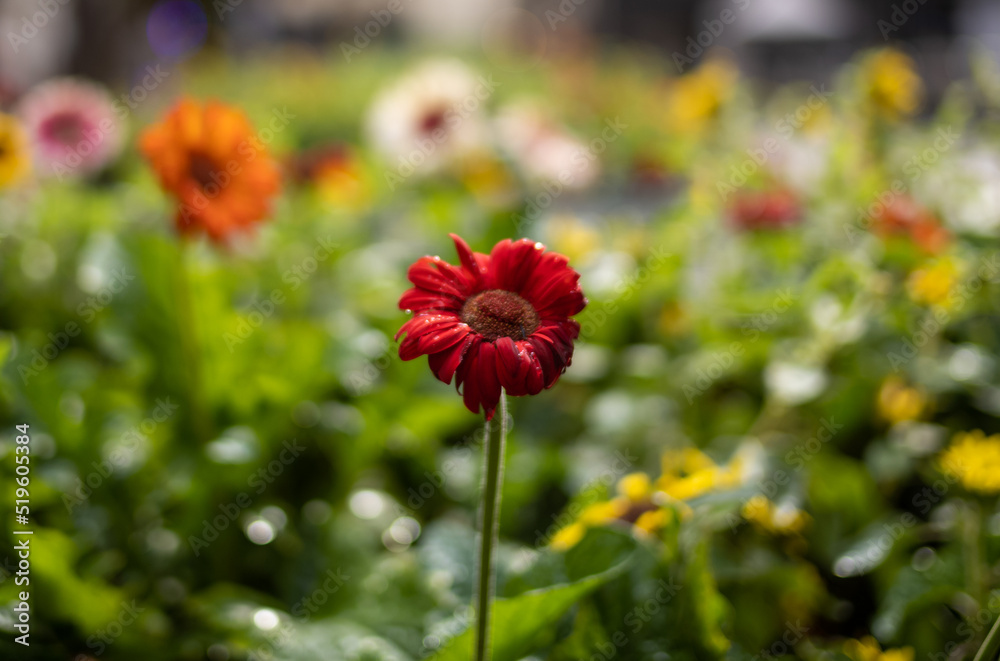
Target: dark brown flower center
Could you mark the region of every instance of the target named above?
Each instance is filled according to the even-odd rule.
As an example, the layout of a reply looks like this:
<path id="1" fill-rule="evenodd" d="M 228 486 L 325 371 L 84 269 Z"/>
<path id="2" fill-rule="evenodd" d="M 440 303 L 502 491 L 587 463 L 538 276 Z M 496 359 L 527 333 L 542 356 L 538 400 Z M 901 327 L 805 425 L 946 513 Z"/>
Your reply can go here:
<path id="1" fill-rule="evenodd" d="M 447 108 L 437 108 L 425 114 L 422 118 L 419 125 L 419 129 L 422 134 L 428 135 L 439 129 L 444 128 L 447 112 Z"/>
<path id="2" fill-rule="evenodd" d="M 204 190 L 210 184 L 214 182 L 214 175 L 216 171 L 215 163 L 209 156 L 196 152 L 190 155 L 188 168 L 191 178 Z"/>
<path id="3" fill-rule="evenodd" d="M 461 320 L 490 342 L 505 336 L 517 340 L 524 339 L 531 335 L 540 326 L 540 319 L 537 312 L 529 302 L 517 294 L 502 290 L 486 290 L 466 300 L 461 311 Z"/>
<path id="4" fill-rule="evenodd" d="M 631 503 L 624 513 L 619 518 L 623 521 L 630 523 L 635 523 L 644 513 L 657 510 L 658 508 L 654 503 L 646 501 L 648 502 Z"/>

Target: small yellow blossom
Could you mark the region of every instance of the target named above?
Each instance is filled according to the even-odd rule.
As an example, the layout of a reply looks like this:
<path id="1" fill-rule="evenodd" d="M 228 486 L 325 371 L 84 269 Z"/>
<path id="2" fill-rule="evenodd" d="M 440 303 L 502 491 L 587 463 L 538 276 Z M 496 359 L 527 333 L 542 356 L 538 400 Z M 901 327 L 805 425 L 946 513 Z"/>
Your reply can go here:
<path id="1" fill-rule="evenodd" d="M 30 154 L 26 135 L 20 124 L 14 117 L 0 113 L 0 190 L 16 183 L 27 173 L 30 167 Z"/>
<path id="2" fill-rule="evenodd" d="M 863 74 L 866 94 L 875 112 L 889 120 L 896 121 L 917 111 L 920 105 L 923 94 L 923 83 L 916 69 L 914 61 L 906 54 L 894 49 L 889 48 L 878 51 L 869 57 L 863 69 Z"/>
<path id="3" fill-rule="evenodd" d="M 462 161 L 460 170 L 462 181 L 478 200 L 486 204 L 497 204 L 507 201 L 514 194 L 515 188 L 513 179 L 507 168 L 498 160 L 489 156 L 476 154 Z"/>
<path id="4" fill-rule="evenodd" d="M 940 458 L 940 464 L 943 470 L 956 476 L 966 489 L 985 494 L 992 494 L 1000 492 L 1000 433 L 988 437 L 980 430 L 956 434 L 950 445 Z"/>
<path id="5" fill-rule="evenodd" d="M 868 635 L 860 640 L 850 639 L 843 644 L 843 653 L 854 661 L 914 661 L 914 651 L 912 647 L 899 648 L 883 651 L 874 637 Z"/>
<path id="6" fill-rule="evenodd" d="M 740 483 L 741 463 L 740 458 L 735 458 L 726 466 L 718 466 L 706 455 L 696 448 L 686 448 L 679 451 L 669 451 L 664 454 L 662 460 L 663 472 L 656 484 L 657 488 L 671 498 L 682 501 L 694 498 L 715 490 L 732 488 Z"/>
<path id="7" fill-rule="evenodd" d="M 317 189 L 321 198 L 332 206 L 355 210 L 365 208 L 371 200 L 371 187 L 364 174 L 356 162 L 351 161 L 337 162 L 331 161 L 318 166 L 315 176 Z"/>
<path id="8" fill-rule="evenodd" d="M 680 476 L 717 468 L 713 460 L 696 448 L 687 447 L 680 450 L 668 450 L 662 455 L 661 462 L 663 476 Z"/>
<path id="9" fill-rule="evenodd" d="M 688 500 L 710 492 L 716 488 L 721 472 L 716 468 L 699 471 L 689 476 L 677 478 L 669 477 L 661 478 L 658 483 L 659 489 L 675 500 Z"/>
<path id="10" fill-rule="evenodd" d="M 587 528 L 585 525 L 579 522 L 574 522 L 556 532 L 550 541 L 550 545 L 554 550 L 564 551 L 576 545 L 585 535 Z"/>
<path id="11" fill-rule="evenodd" d="M 735 84 L 738 78 L 738 70 L 729 60 L 713 59 L 706 62 L 693 71 L 675 80 L 671 89 L 667 105 L 668 119 L 672 128 L 681 132 L 700 132 L 715 119 L 723 105 L 732 95 Z"/>
<path id="12" fill-rule="evenodd" d="M 894 424 L 917 419 L 925 409 L 928 402 L 927 397 L 922 389 L 909 386 L 902 380 L 896 377 L 888 377 L 880 389 L 878 396 L 878 412 L 882 418 Z"/>
<path id="13" fill-rule="evenodd" d="M 618 483 L 616 487 L 618 493 L 633 502 L 647 501 L 653 492 L 650 478 L 647 474 L 640 472 L 634 472 L 623 477 Z"/>
<path id="14" fill-rule="evenodd" d="M 920 304 L 942 307 L 948 307 L 949 298 L 958 281 L 960 273 L 956 264 L 951 259 L 941 259 L 934 263 L 912 272 L 907 280 L 907 289 L 911 299 Z"/>
<path id="15" fill-rule="evenodd" d="M 608 501 L 595 503 L 587 506 L 580 514 L 579 521 L 587 525 L 602 525 L 621 517 L 628 510 L 628 504 L 624 500 L 616 499 Z"/>
<path id="16" fill-rule="evenodd" d="M 810 519 L 808 514 L 790 505 L 777 506 L 763 494 L 757 494 L 745 503 L 742 509 L 743 517 L 765 532 L 775 535 L 797 534 L 801 532 Z"/>
<path id="17" fill-rule="evenodd" d="M 683 501 L 720 489 L 731 488 L 740 484 L 744 459 L 739 452 L 727 465 L 719 466 L 697 448 L 665 451 L 662 458 L 663 473 L 654 483 L 648 474 L 640 472 L 629 473 L 618 481 L 615 489 L 618 495 L 606 501 L 592 503 L 584 507 L 575 521 L 559 530 L 550 541 L 550 547 L 564 551 L 581 541 L 588 528 L 607 525 L 616 522 L 632 525 L 633 532 L 638 535 L 648 535 L 658 532 L 677 520 L 690 517 L 693 509 Z M 784 525 L 793 526 L 792 521 Z"/>
<path id="18" fill-rule="evenodd" d="M 677 336 L 682 335 L 688 331 L 690 327 L 690 318 L 686 311 L 681 305 L 676 302 L 670 302 L 663 307 L 660 313 L 658 324 L 659 329 L 661 333 L 667 336 Z"/>
<path id="19" fill-rule="evenodd" d="M 547 231 L 549 242 L 553 249 L 569 257 L 571 261 L 579 261 L 599 249 L 603 243 L 601 233 L 595 228 L 570 215 L 560 215 L 551 219 L 548 224 Z"/>
<path id="20" fill-rule="evenodd" d="M 673 511 L 666 509 L 657 509 L 645 512 L 639 516 L 635 523 L 635 527 L 644 532 L 651 534 L 663 528 L 671 522 L 673 515 Z"/>

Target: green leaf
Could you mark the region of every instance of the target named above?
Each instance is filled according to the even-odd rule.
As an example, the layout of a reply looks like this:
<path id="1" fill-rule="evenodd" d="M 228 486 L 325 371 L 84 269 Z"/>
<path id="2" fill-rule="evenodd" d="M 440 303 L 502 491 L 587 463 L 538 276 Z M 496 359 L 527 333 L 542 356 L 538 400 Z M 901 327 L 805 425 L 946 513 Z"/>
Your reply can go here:
<path id="1" fill-rule="evenodd" d="M 585 577 L 573 582 L 530 591 L 509 599 L 498 599 L 495 605 L 493 648 L 493 661 L 516 661 L 532 651 L 533 644 L 539 635 L 559 620 L 565 612 L 584 596 L 605 582 L 619 575 L 627 565 L 625 561 L 603 572 Z M 469 629 L 453 639 L 447 646 L 432 657 L 432 661 L 468 661 L 473 647 L 474 630 Z"/>

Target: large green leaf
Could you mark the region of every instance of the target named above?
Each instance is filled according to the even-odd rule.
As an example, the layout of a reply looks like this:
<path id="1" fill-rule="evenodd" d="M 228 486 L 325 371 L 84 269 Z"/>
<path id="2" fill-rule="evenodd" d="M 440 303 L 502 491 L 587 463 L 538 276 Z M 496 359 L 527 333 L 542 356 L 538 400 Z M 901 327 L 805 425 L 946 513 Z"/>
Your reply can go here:
<path id="1" fill-rule="evenodd" d="M 496 600 L 493 645 L 493 661 L 516 661 L 531 651 L 533 644 L 541 632 L 550 627 L 574 604 L 597 587 L 620 574 L 627 564 L 626 560 L 605 571 L 582 578 L 576 581 L 525 592 L 513 598 Z M 472 653 L 474 630 L 468 629 L 431 658 L 434 661 L 468 661 Z"/>

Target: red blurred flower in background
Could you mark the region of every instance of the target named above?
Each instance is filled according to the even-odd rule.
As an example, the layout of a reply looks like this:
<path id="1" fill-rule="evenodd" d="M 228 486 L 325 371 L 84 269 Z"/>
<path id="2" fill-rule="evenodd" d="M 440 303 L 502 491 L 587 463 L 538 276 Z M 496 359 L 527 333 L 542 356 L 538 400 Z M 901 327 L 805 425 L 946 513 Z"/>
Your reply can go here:
<path id="1" fill-rule="evenodd" d="M 766 191 L 746 191 L 738 193 L 729 208 L 729 214 L 732 221 L 738 228 L 746 230 L 775 229 L 784 228 L 798 223 L 802 217 L 802 209 L 796 196 L 788 190 L 780 190 Z"/>
<path id="2" fill-rule="evenodd" d="M 907 236 L 925 252 L 933 254 L 939 253 L 950 242 L 950 234 L 940 223 L 936 216 L 909 196 L 896 195 L 886 204 L 879 203 L 878 211 L 873 216 L 876 231 L 883 235 L 900 235 Z"/>
<path id="3" fill-rule="evenodd" d="M 569 318 L 578 313 L 588 304 L 579 286 L 579 273 L 568 266 L 568 257 L 546 250 L 542 244 L 525 239 L 499 241 L 490 254 L 473 253 L 462 238 L 452 234 L 461 263 L 457 267 L 436 257 L 423 257 L 411 266 L 407 276 L 415 286 L 402 295 L 398 306 L 415 314 L 397 333 L 396 339 L 405 334 L 398 353 L 404 361 L 428 354 L 430 367 L 438 379 L 449 384 L 454 376 L 457 388 L 462 388 L 464 403 L 475 414 L 481 406 L 487 420 L 492 418 L 501 394 L 501 387 L 514 396 L 534 394 L 552 386 L 571 363 L 574 341 L 579 335 L 580 324 Z"/>
<path id="4" fill-rule="evenodd" d="M 316 147 L 303 151 L 293 156 L 288 162 L 288 170 L 296 182 L 313 184 L 323 199 L 339 207 L 359 209 L 369 202 L 371 196 L 370 186 L 360 159 L 353 149 L 343 144 L 330 144 Z"/>

